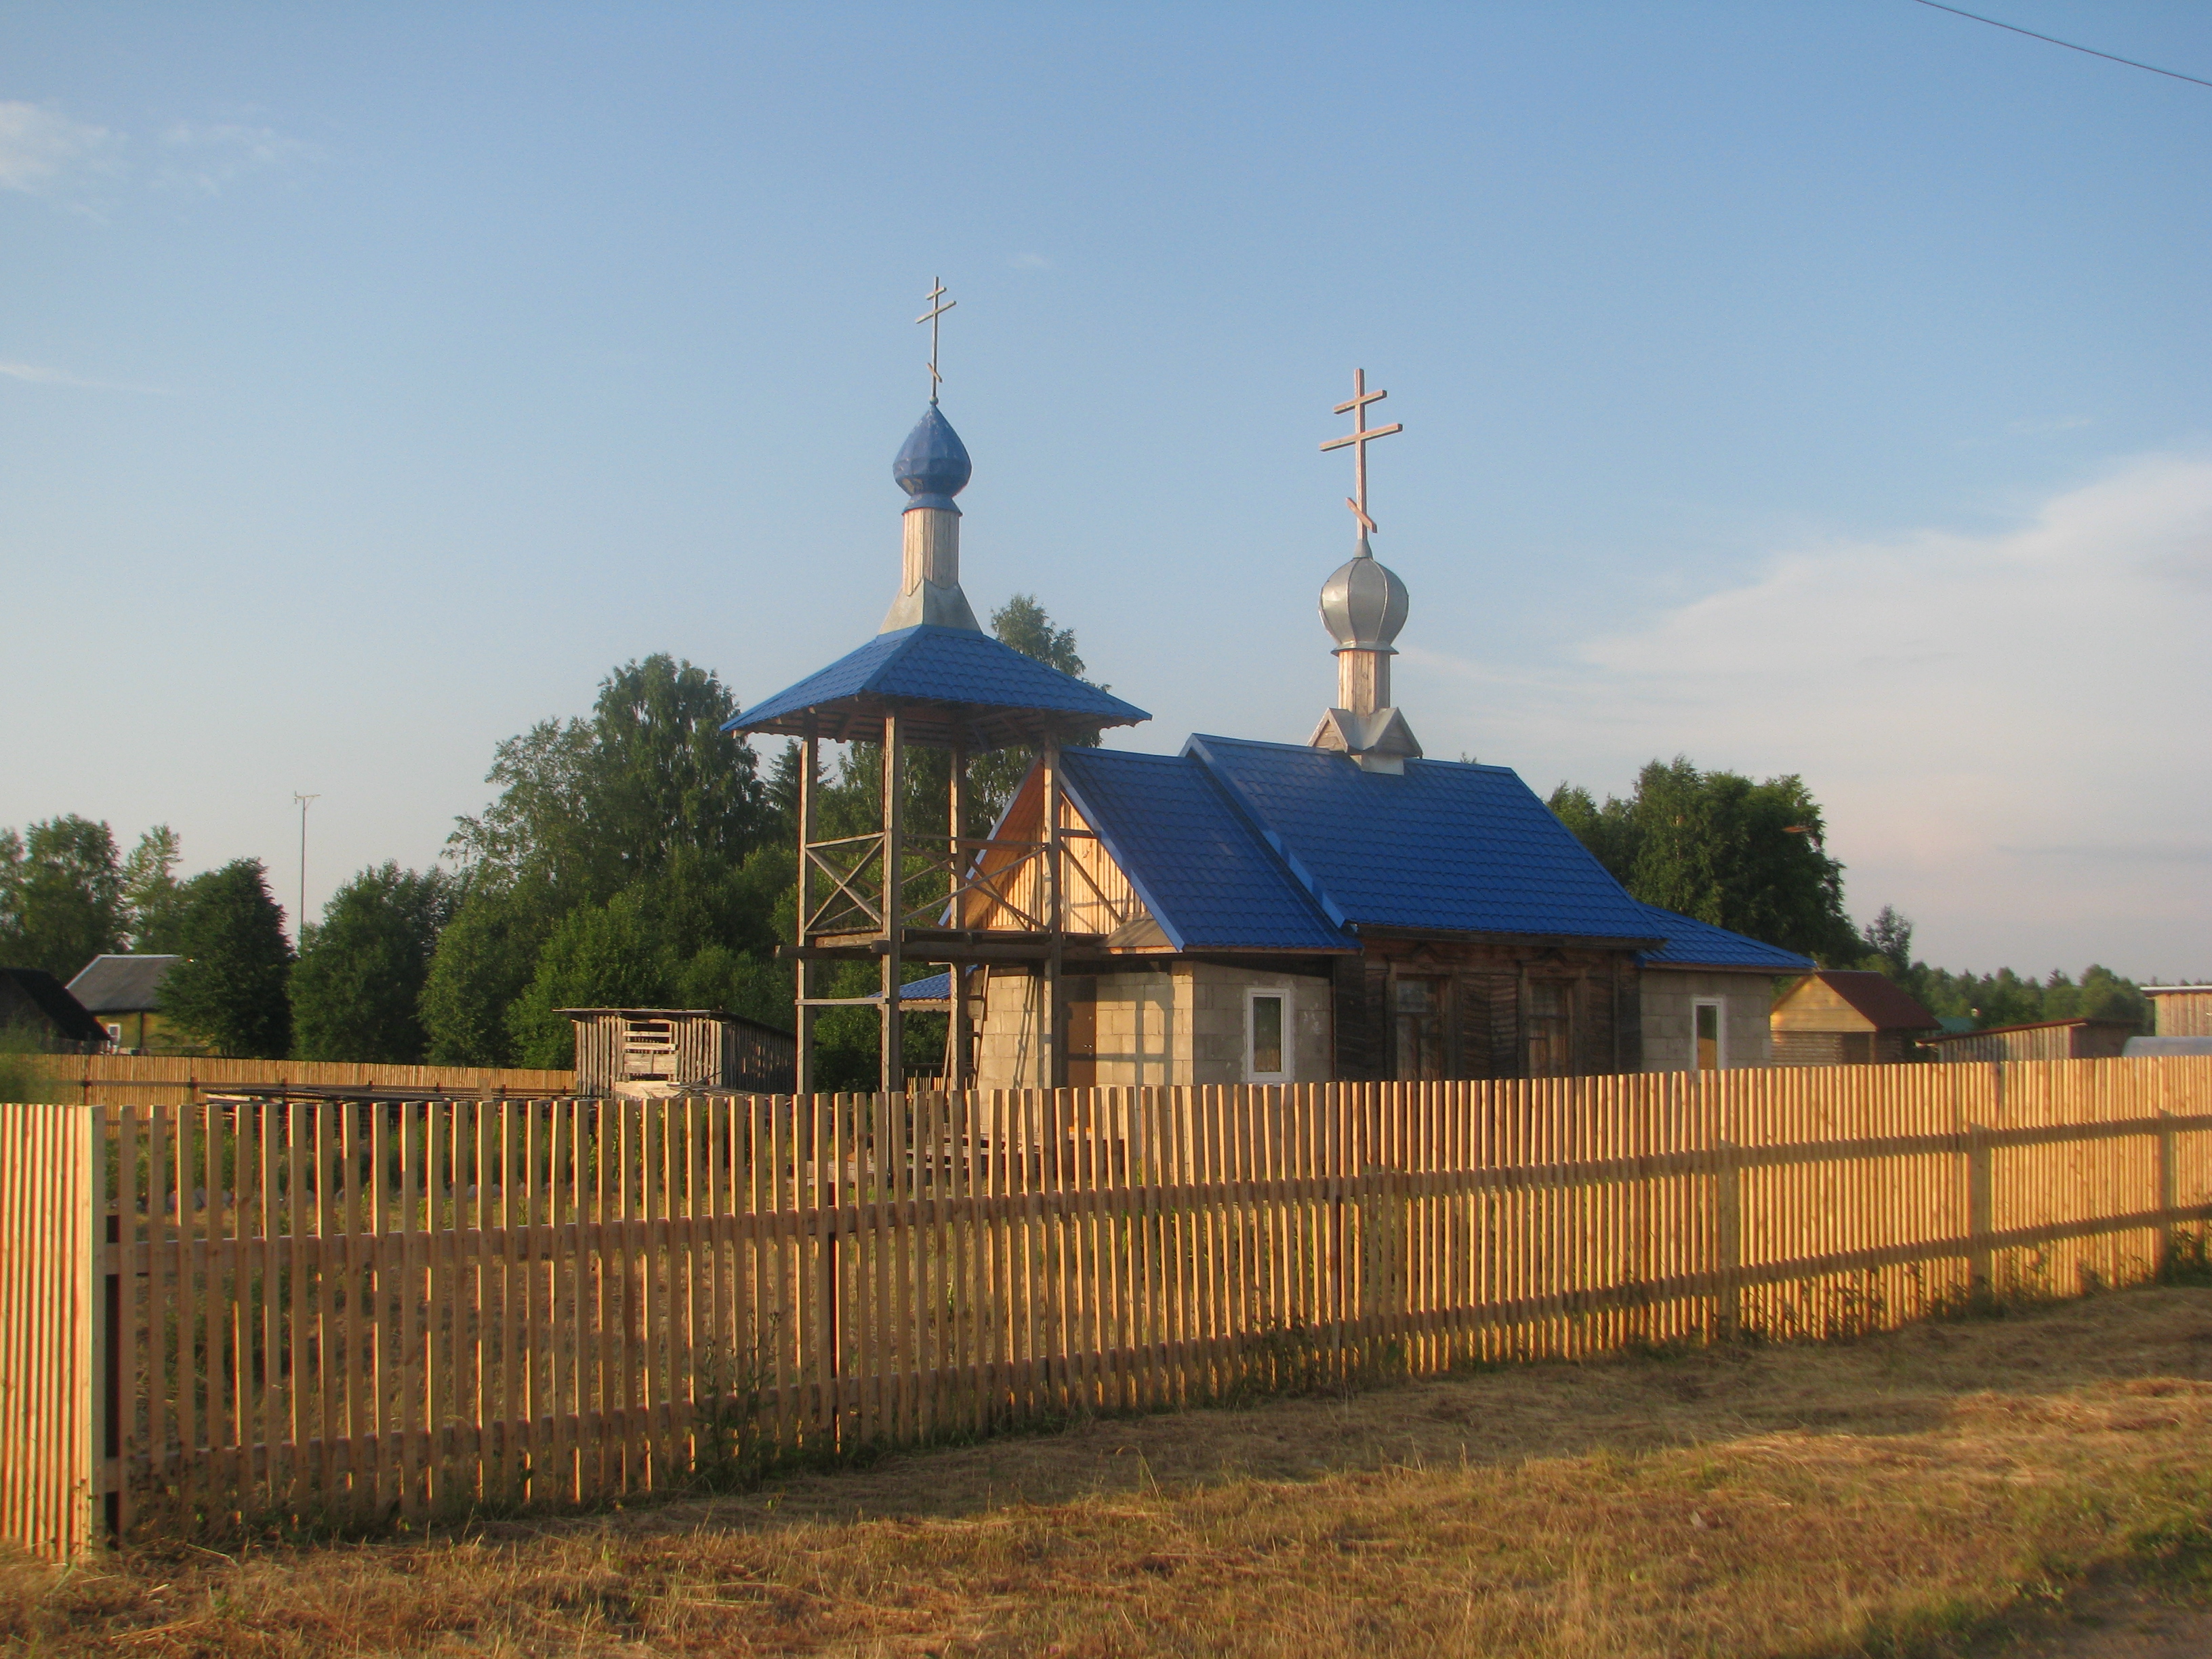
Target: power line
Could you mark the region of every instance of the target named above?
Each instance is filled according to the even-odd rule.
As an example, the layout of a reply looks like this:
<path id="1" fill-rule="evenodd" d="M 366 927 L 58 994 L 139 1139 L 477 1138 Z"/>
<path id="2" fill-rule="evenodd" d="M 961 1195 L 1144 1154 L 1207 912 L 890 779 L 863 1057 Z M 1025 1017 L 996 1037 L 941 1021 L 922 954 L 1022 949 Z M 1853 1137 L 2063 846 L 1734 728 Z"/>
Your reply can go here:
<path id="1" fill-rule="evenodd" d="M 2088 55 L 2211 88 L 2212 82 L 2118 56 L 2041 33 L 1997 20 L 1941 3 L 1939 0 L 1915 0 L 1917 3 Z"/>

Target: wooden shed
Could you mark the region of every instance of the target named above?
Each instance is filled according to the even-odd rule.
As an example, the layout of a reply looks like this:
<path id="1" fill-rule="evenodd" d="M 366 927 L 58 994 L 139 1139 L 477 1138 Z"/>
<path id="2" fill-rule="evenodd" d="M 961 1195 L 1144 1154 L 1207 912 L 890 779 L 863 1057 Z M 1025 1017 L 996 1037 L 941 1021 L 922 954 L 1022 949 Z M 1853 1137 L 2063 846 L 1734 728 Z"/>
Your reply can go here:
<path id="1" fill-rule="evenodd" d="M 788 1093 L 794 1086 L 796 1049 L 794 1036 L 752 1020 L 716 1010 L 597 1008 L 562 1010 L 576 1024 L 576 1092 L 580 1096 L 659 1097 L 709 1091 Z"/>
<path id="2" fill-rule="evenodd" d="M 2142 994 L 2151 1001 L 2154 1011 L 2155 1036 L 2212 1036 L 2212 984 L 2142 987 Z"/>
<path id="3" fill-rule="evenodd" d="M 1828 969 L 1805 975 L 1777 1000 L 1770 1013 L 1775 1066 L 1892 1063 L 1916 1059 L 1916 1044 L 1940 1029 L 1940 1020 L 1890 979 L 1875 971 Z"/>
<path id="4" fill-rule="evenodd" d="M 2087 1018 L 2021 1024 L 1956 1033 L 1942 1033 L 1923 1039 L 1936 1058 L 1943 1061 L 2036 1060 L 2116 1057 L 2123 1053 L 2129 1038 L 2138 1033 L 2131 1022 Z"/>

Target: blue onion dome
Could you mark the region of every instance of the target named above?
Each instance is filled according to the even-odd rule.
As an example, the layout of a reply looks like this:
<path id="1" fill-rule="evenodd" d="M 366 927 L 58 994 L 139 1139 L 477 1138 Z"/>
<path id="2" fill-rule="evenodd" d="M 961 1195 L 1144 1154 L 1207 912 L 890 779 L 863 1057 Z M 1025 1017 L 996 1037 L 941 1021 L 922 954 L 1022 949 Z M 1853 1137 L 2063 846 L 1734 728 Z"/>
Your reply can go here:
<path id="1" fill-rule="evenodd" d="M 957 434 L 933 403 L 908 436 L 894 460 L 893 478 L 912 497 L 908 508 L 924 507 L 957 509 L 951 501 L 969 482 L 972 469 L 969 453 Z"/>
<path id="2" fill-rule="evenodd" d="M 1340 648 L 1389 648 L 1407 619 L 1410 596 L 1400 578 L 1374 558 L 1363 533 L 1358 555 L 1332 574 L 1321 593 L 1320 610 L 1324 624 Z"/>

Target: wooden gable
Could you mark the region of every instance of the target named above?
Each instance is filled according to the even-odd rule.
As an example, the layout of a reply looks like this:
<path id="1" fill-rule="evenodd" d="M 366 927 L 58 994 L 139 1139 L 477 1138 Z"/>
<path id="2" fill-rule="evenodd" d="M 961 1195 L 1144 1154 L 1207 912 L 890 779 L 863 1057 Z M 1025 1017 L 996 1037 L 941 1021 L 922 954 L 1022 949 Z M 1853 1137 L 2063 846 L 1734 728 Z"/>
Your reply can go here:
<path id="1" fill-rule="evenodd" d="M 992 840 L 981 847 L 973 882 L 963 896 L 958 926 L 964 928 L 1019 932 L 1042 931 L 1047 913 L 1042 768 L 1032 765 Z M 1172 949 L 1148 908 L 1081 812 L 1063 797 L 1060 809 L 1066 932 L 1101 939 L 1110 951 L 1169 951 Z"/>
<path id="2" fill-rule="evenodd" d="M 1769 1021 L 1774 1032 L 1874 1032 L 1878 1026 L 1818 975 L 1808 975 L 1775 1003 Z"/>

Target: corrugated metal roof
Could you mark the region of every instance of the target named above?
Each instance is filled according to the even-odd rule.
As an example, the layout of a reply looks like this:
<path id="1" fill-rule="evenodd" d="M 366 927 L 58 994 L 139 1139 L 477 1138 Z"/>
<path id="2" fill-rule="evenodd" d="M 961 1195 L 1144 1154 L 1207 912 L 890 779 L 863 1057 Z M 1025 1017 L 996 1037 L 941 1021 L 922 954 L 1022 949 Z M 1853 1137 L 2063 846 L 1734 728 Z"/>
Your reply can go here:
<path id="1" fill-rule="evenodd" d="M 1638 959 L 1642 965 L 1657 967 L 1705 967 L 1798 974 L 1815 968 L 1814 959 L 1658 907 L 1639 902 L 1639 907 L 1667 943 L 1660 950 L 1642 953 Z"/>
<path id="2" fill-rule="evenodd" d="M 84 1007 L 94 1014 L 149 1012 L 157 1009 L 159 984 L 169 969 L 183 958 L 178 955 L 107 954 L 96 957 L 69 984 L 69 990 Z"/>
<path id="3" fill-rule="evenodd" d="M 1346 951 L 1356 947 L 1297 884 L 1192 753 L 1173 757 L 1079 748 L 1062 751 L 1064 772 L 1070 796 L 1173 944 L 1180 950 Z"/>
<path id="4" fill-rule="evenodd" d="M 1092 685 L 1024 655 L 991 637 L 961 629 L 923 624 L 878 635 L 855 651 L 727 721 L 724 730 L 798 732 L 805 714 L 858 716 L 861 725 L 872 719 L 879 736 L 881 708 L 906 702 L 954 705 L 973 710 L 982 742 L 1006 742 L 991 711 L 1036 711 L 1061 718 L 1059 724 L 1107 726 L 1133 724 L 1151 718 L 1146 712 Z M 824 729 L 823 736 L 870 736 L 856 726 L 852 731 Z"/>
<path id="5" fill-rule="evenodd" d="M 1401 776 L 1363 771 L 1342 756 L 1311 748 L 1200 736 L 1190 738 L 1184 752 L 1200 760 L 1330 919 L 1364 927 L 1653 940 L 1661 935 L 1638 905 L 1510 768 L 1410 759 Z"/>

